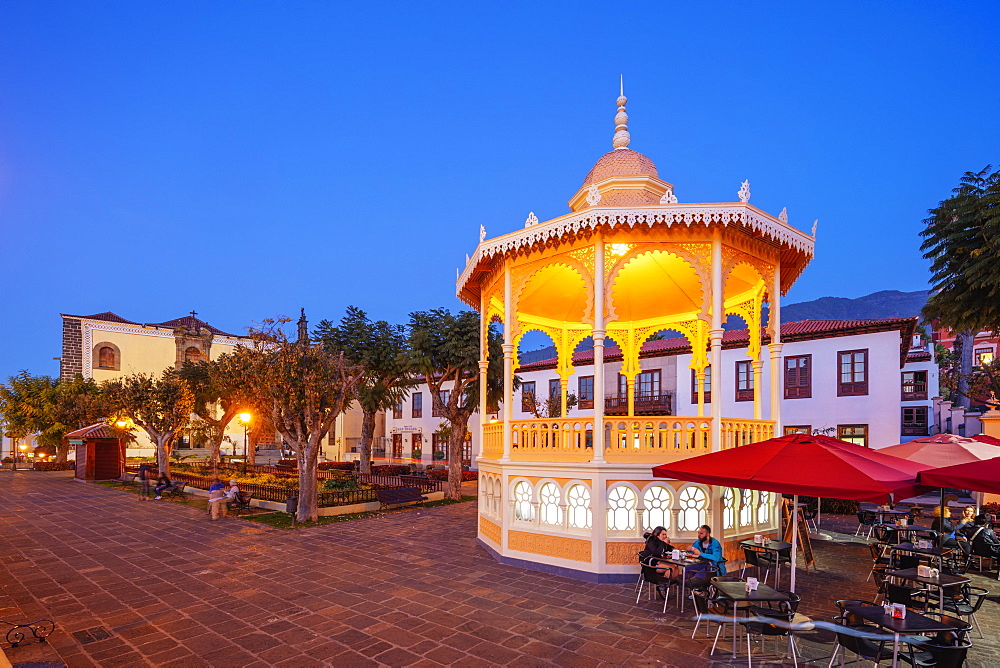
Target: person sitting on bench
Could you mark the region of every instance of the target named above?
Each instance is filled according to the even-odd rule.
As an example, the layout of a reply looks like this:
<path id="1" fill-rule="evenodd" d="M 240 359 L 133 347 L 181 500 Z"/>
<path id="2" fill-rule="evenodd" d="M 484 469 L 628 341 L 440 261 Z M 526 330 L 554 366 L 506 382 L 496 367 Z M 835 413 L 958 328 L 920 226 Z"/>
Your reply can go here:
<path id="1" fill-rule="evenodd" d="M 156 495 L 154 500 L 161 500 L 163 492 L 170 488 L 172 484 L 169 478 L 165 474 L 161 474 L 154 489 Z"/>

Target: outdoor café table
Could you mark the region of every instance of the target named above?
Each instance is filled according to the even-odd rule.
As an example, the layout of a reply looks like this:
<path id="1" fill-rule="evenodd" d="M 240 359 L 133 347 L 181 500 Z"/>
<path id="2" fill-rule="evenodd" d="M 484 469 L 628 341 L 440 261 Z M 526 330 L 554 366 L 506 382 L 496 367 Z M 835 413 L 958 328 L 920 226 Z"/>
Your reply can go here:
<path id="1" fill-rule="evenodd" d="M 889 517 L 896 519 L 909 515 L 909 511 L 893 510 L 880 510 L 876 509 L 869 511 L 877 515 L 878 515 L 880 522 L 884 523 L 888 523 L 886 518 Z"/>
<path id="2" fill-rule="evenodd" d="M 776 590 L 780 585 L 780 559 L 782 551 L 790 550 L 792 544 L 788 542 L 770 541 L 760 544 L 756 543 L 751 539 L 740 541 L 740 546 L 748 546 L 752 548 L 770 551 L 775 553 L 774 561 L 776 570 L 775 585 Z"/>
<path id="3" fill-rule="evenodd" d="M 889 548 L 893 551 L 899 551 L 932 557 L 936 559 L 940 570 L 944 556 L 952 552 L 955 548 L 949 547 L 943 548 L 939 547 L 921 548 L 912 543 L 901 543 Z"/>
<path id="4" fill-rule="evenodd" d="M 899 638 L 903 635 L 913 635 L 952 630 L 949 625 L 942 622 L 909 610 L 907 610 L 906 617 L 902 619 L 887 615 L 881 606 L 846 605 L 846 609 L 872 623 L 893 633 L 894 637 L 892 667 L 896 668 L 898 664 Z"/>
<path id="5" fill-rule="evenodd" d="M 875 528 L 882 528 L 891 531 L 896 532 L 897 536 L 903 537 L 904 536 L 910 535 L 910 539 L 906 542 L 912 542 L 912 535 L 918 532 L 925 532 L 930 530 L 926 527 L 910 524 L 905 527 L 898 526 L 892 523 L 880 523 L 875 525 Z"/>
<path id="6" fill-rule="evenodd" d="M 733 609 L 733 645 L 732 656 L 736 657 L 736 646 L 738 602 L 760 603 L 789 601 L 789 593 L 781 592 L 764 584 L 758 584 L 758 589 L 751 591 L 746 591 L 746 582 L 741 581 L 714 582 L 714 587 L 719 594 L 734 602 Z"/>
<path id="7" fill-rule="evenodd" d="M 958 587 L 970 583 L 970 579 L 965 577 L 945 574 L 941 574 L 936 577 L 919 576 L 916 568 L 907 568 L 907 569 L 887 571 L 886 575 L 897 579 L 929 585 L 937 588 L 939 595 L 939 612 L 944 613 L 944 593 L 945 589 Z"/>
<path id="8" fill-rule="evenodd" d="M 686 588 L 686 574 L 689 567 L 709 563 L 709 560 L 701 558 L 695 558 L 688 556 L 682 551 L 681 558 L 676 560 L 670 557 L 657 557 L 656 560 L 660 563 L 669 564 L 680 567 L 681 571 L 681 586 L 678 590 L 678 603 L 681 614 L 683 613 L 685 600 L 683 594 Z"/>

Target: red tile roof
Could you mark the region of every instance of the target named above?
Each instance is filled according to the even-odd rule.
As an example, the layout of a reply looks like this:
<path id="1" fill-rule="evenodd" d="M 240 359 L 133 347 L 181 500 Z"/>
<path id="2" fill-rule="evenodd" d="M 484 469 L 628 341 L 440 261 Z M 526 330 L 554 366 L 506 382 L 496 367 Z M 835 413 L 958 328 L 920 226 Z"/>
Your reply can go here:
<path id="1" fill-rule="evenodd" d="M 83 316 L 79 315 L 61 314 L 65 317 L 86 319 L 129 324 L 139 325 L 140 323 L 128 320 L 112 312 L 108 311 L 96 314 Z"/>
<path id="2" fill-rule="evenodd" d="M 204 327 L 214 334 L 217 335 L 232 337 L 240 337 L 240 335 L 232 334 L 223 331 L 211 325 L 204 321 L 189 315 L 158 323 L 146 323 L 146 326 L 159 327 L 174 329 L 181 326 L 198 329 Z"/>
<path id="3" fill-rule="evenodd" d="M 782 340 L 786 342 L 809 340 L 876 332 L 898 330 L 904 334 L 902 338 L 901 362 L 906 355 L 918 318 L 911 318 L 806 320 L 783 323 L 781 329 Z M 691 349 L 687 340 L 681 336 L 646 342 L 640 352 L 640 357 L 658 357 L 689 353 Z M 723 348 L 729 349 L 745 347 L 749 342 L 749 329 L 727 330 L 723 336 Z M 557 362 L 556 357 L 520 365 L 519 370 L 534 370 L 554 368 Z M 593 349 L 573 353 L 574 366 L 593 364 Z M 603 358 L 608 361 L 621 360 L 621 350 L 616 346 L 606 346 Z M 765 344 L 770 340 L 765 331 L 763 340 Z"/>
<path id="4" fill-rule="evenodd" d="M 116 438 L 122 437 L 123 432 L 114 428 L 106 423 L 98 423 L 76 430 L 65 435 L 65 438 L 79 439 Z"/>

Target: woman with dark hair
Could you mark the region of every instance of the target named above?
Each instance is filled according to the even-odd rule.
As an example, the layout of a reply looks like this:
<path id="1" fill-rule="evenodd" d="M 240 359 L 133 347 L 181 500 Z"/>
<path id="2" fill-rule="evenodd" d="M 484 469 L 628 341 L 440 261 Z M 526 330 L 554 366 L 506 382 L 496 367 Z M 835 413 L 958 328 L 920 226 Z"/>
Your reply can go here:
<path id="1" fill-rule="evenodd" d="M 669 557 L 671 552 L 675 549 L 669 542 L 667 531 L 663 526 L 657 526 L 650 533 L 646 534 L 646 544 L 640 555 L 641 561 L 650 567 L 655 569 L 658 574 L 666 578 L 672 578 L 673 570 L 671 566 L 660 563 L 657 559 Z M 657 585 L 657 592 L 661 597 L 666 598 L 666 585 Z"/>
<path id="2" fill-rule="evenodd" d="M 162 498 L 162 493 L 169 488 L 172 484 L 169 478 L 165 474 L 161 474 L 154 489 L 156 495 L 154 500 L 158 500 Z"/>

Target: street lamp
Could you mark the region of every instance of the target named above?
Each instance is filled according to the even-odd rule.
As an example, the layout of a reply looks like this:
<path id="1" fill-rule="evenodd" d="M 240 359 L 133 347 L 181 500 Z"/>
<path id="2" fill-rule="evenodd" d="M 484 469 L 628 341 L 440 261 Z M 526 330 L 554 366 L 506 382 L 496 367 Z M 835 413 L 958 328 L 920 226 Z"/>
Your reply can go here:
<path id="1" fill-rule="evenodd" d="M 25 451 L 29 448 L 26 444 L 20 444 L 18 447 L 20 451 L 20 456 L 22 460 L 26 461 L 26 455 Z M 18 457 L 15 453 L 15 467 L 17 462 Z"/>
<path id="2" fill-rule="evenodd" d="M 244 448 L 243 469 L 243 473 L 245 476 L 247 471 L 248 449 L 248 425 L 251 419 L 251 414 L 247 413 L 242 413 L 238 415 L 239 419 L 244 424 Z"/>

